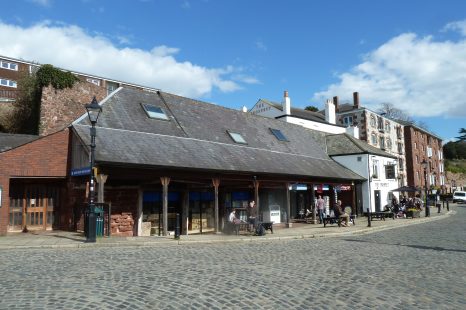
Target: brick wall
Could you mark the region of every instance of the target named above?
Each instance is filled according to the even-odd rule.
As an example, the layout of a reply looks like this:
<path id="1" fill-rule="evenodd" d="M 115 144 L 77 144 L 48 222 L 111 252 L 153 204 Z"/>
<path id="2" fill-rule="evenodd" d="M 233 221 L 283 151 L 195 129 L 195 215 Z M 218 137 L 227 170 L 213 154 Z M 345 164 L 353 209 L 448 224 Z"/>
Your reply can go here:
<path id="1" fill-rule="evenodd" d="M 65 129 L 49 136 L 44 137 L 14 149 L 0 153 L 0 187 L 2 187 L 2 205 L 0 209 L 0 234 L 6 233 L 8 223 L 9 189 L 11 177 L 51 177 L 62 178 L 66 177 L 67 171 L 67 161 L 69 137 L 69 130 Z"/>
<path id="2" fill-rule="evenodd" d="M 46 87 L 42 91 L 40 122 L 39 135 L 47 135 L 65 128 L 82 115 L 86 113 L 85 107 L 84 106 L 92 101 L 93 96 L 95 96 L 99 102 L 107 96 L 107 89 L 85 81 L 81 81 L 76 83 L 71 89 L 67 88 L 62 90 L 57 90 L 50 86 Z"/>

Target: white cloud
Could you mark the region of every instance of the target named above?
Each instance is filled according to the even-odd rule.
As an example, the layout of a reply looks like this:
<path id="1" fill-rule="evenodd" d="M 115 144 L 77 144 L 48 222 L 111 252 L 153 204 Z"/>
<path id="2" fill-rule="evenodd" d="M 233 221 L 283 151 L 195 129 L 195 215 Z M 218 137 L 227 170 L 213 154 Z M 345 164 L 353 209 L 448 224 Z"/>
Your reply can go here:
<path id="1" fill-rule="evenodd" d="M 359 91 L 361 104 L 369 108 L 375 109 L 382 103 L 390 103 L 414 116 L 421 117 L 447 115 L 460 117 L 466 115 L 466 40 L 435 42 L 431 36 L 419 37 L 412 33 L 404 33 L 390 40 L 375 50 L 365 55 L 362 63 L 354 67 L 348 72 L 338 74 L 339 82 L 331 85 L 326 90 L 314 94 L 314 100 L 322 101 L 335 95 L 341 98 L 351 98 L 354 91 Z"/>
<path id="2" fill-rule="evenodd" d="M 263 41 L 261 40 L 257 40 L 255 43 L 255 47 L 259 50 L 263 51 L 267 51 L 268 48 L 267 47 Z"/>
<path id="3" fill-rule="evenodd" d="M 443 31 L 446 31 L 451 30 L 460 32 L 463 36 L 466 36 L 466 20 L 461 20 L 463 21 L 457 21 L 449 23 L 443 28 Z"/>
<path id="4" fill-rule="evenodd" d="M 10 25 L 0 22 L 0 55 L 42 63 L 49 63 L 58 67 L 156 88 L 182 95 L 197 98 L 209 95 L 215 87 L 223 92 L 232 92 L 242 87 L 229 77 L 238 70 L 228 65 L 224 68 L 210 68 L 194 64 L 188 61 L 179 62 L 174 55 L 179 53 L 179 49 L 165 46 L 157 46 L 149 51 L 135 48 L 119 48 L 108 39 L 100 34 L 96 35 L 88 35 L 81 27 L 52 23 L 48 21 L 28 28 Z"/>
<path id="5" fill-rule="evenodd" d="M 41 6 L 47 7 L 51 5 L 51 1 L 49 0 L 29 0 L 33 3 L 37 4 Z"/>

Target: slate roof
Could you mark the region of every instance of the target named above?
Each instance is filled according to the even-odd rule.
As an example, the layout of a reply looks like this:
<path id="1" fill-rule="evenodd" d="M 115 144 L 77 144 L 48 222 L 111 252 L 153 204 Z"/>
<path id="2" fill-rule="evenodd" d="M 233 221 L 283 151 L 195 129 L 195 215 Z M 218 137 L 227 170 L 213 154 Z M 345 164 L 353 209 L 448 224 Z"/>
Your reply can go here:
<path id="1" fill-rule="evenodd" d="M 327 135 L 326 139 L 327 143 L 327 151 L 330 156 L 344 155 L 357 154 L 370 154 L 392 158 L 397 158 L 397 157 L 382 150 L 378 148 L 372 146 L 363 141 L 357 139 L 347 134 L 337 134 L 333 135 Z"/>
<path id="2" fill-rule="evenodd" d="M 163 92 L 150 92 L 123 88 L 115 92 L 102 103 L 103 111 L 98 121 L 97 135 L 96 162 L 143 165 L 159 167 L 235 172 L 257 172 L 286 175 L 322 177 L 337 179 L 345 179 L 362 180 L 363 178 L 332 160 L 325 152 L 325 135 L 296 125 L 243 112 Z M 152 104 L 163 109 L 169 117 L 169 121 L 148 118 L 140 103 Z M 89 144 L 89 124 L 86 116 L 73 123 L 74 129 L 85 145 Z M 240 133 L 248 144 L 237 144 L 228 135 L 227 130 Z M 279 141 L 271 132 L 269 128 L 279 129 L 290 141 Z"/>
<path id="3" fill-rule="evenodd" d="M 16 134 L 0 133 L 0 152 L 3 152 L 17 147 L 37 139 L 39 138 L 39 136 L 33 135 Z"/>

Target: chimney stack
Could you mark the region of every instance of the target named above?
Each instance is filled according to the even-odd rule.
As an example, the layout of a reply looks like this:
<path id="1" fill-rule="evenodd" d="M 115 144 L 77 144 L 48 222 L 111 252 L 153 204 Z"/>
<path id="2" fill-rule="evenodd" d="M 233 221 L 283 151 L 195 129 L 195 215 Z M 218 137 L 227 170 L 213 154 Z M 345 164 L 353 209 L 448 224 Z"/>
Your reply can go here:
<path id="1" fill-rule="evenodd" d="M 289 97 L 288 96 L 288 91 L 285 90 L 284 92 L 284 96 L 282 104 L 283 106 L 283 111 L 285 114 L 286 115 L 290 115 L 291 113 L 291 102 Z"/>
<path id="2" fill-rule="evenodd" d="M 335 102 L 335 98 L 334 96 L 334 102 L 332 102 L 333 101 L 329 99 L 326 101 L 325 108 L 325 121 L 331 124 L 336 124 L 335 105 L 334 103 Z"/>
<path id="3" fill-rule="evenodd" d="M 359 93 L 357 92 L 353 92 L 353 105 L 354 109 L 359 109 L 360 105 L 359 104 Z"/>
<path id="4" fill-rule="evenodd" d="M 333 103 L 335 107 L 335 112 L 339 112 L 339 101 L 338 96 L 334 96 L 333 99 Z"/>

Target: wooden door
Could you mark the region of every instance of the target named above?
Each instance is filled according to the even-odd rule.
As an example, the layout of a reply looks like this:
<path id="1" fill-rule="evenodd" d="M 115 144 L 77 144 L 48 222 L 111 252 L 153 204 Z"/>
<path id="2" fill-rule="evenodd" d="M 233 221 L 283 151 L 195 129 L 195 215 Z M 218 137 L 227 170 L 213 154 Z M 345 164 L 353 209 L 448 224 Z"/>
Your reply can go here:
<path id="1" fill-rule="evenodd" d="M 31 230 L 41 230 L 52 229 L 54 221 L 54 212 L 58 199 L 59 190 L 57 186 L 49 185 L 31 185 L 29 184 L 12 189 L 10 198 L 9 219 L 9 231 L 16 231 L 24 229 Z"/>

